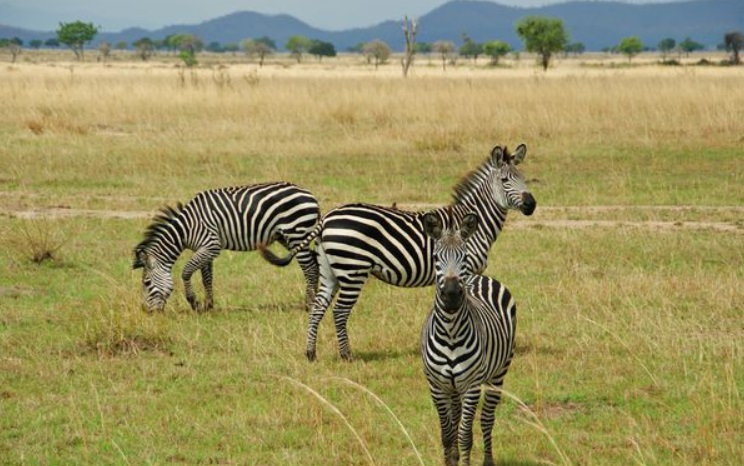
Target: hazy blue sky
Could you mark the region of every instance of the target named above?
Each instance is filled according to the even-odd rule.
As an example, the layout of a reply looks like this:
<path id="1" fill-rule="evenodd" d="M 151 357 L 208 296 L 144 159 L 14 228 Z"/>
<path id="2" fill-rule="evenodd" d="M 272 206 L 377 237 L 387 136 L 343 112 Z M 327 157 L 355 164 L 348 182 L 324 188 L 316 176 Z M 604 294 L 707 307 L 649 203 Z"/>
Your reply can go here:
<path id="1" fill-rule="evenodd" d="M 138 26 L 151 29 L 169 25 L 197 23 L 237 11 L 248 10 L 271 14 L 287 13 L 315 27 L 334 30 L 368 26 L 390 19 L 399 19 L 405 15 L 420 16 L 443 4 L 449 0 L 201 0 L 197 1 L 179 0 L 0 0 L 0 24 L 38 30 L 55 30 L 60 21 L 82 20 L 92 22 L 107 32 L 116 32 L 127 27 Z M 549 4 L 564 0 L 500 0 L 495 3 L 524 7 Z M 670 0 L 632 0 L 627 3 L 640 3 L 661 2 Z"/>

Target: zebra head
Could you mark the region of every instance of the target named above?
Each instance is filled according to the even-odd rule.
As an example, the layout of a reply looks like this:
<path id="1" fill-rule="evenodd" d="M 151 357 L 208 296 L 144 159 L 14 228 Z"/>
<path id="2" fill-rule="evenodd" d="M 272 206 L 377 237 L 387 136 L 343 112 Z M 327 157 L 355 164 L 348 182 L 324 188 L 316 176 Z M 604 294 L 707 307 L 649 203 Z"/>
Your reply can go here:
<path id="1" fill-rule="evenodd" d="M 133 269 L 143 268 L 142 285 L 143 307 L 149 312 L 158 311 L 162 311 L 168 298 L 171 294 L 174 287 L 171 269 L 160 260 L 154 254 L 150 253 L 143 249 L 135 249 L 135 259 L 133 263 Z"/>
<path id="2" fill-rule="evenodd" d="M 499 206 L 506 209 L 519 209 L 524 215 L 531 216 L 536 207 L 536 201 L 528 189 L 523 174 L 515 167 L 522 162 L 526 155 L 526 148 L 525 144 L 520 144 L 514 153 L 510 154 L 506 149 L 499 146 L 494 147 L 491 154 L 491 161 L 495 170 L 493 178 L 493 194 L 496 201 Z"/>
<path id="3" fill-rule="evenodd" d="M 472 274 L 467 264 L 467 248 L 466 241 L 476 230 L 479 222 L 476 214 L 470 213 L 465 215 L 458 229 L 453 224 L 449 229 L 444 228 L 440 217 L 433 213 L 427 213 L 424 217 L 424 229 L 426 234 L 436 242 L 433 249 L 435 273 L 435 285 L 437 289 L 437 308 L 449 312 L 458 310 L 462 305 L 466 295 L 465 284 L 468 277 Z"/>

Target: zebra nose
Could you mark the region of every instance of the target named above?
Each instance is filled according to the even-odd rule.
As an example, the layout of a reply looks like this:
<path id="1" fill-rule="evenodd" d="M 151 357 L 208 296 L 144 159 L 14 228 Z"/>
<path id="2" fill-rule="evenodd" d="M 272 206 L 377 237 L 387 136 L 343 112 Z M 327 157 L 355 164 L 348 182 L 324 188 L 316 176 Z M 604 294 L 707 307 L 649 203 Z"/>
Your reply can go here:
<path id="1" fill-rule="evenodd" d="M 528 192 L 524 192 L 522 195 L 522 204 L 520 209 L 524 215 L 528 216 L 532 215 L 536 207 L 536 201 L 532 195 Z"/>
<path id="2" fill-rule="evenodd" d="M 443 302 L 447 310 L 454 310 L 458 308 L 462 302 L 464 295 L 464 288 L 456 276 L 453 276 L 445 278 L 444 285 L 442 289 Z"/>

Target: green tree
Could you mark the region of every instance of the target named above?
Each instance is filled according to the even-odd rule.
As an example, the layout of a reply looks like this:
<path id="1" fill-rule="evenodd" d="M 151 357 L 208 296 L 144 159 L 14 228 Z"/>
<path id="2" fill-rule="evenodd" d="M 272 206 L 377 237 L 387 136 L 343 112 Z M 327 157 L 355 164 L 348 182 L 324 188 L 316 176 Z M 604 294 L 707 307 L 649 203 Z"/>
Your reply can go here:
<path id="1" fill-rule="evenodd" d="M 526 50 L 533 53 L 540 55 L 542 67 L 547 71 L 552 55 L 562 51 L 568 42 L 568 35 L 564 28 L 562 20 L 555 18 L 550 18 L 538 16 L 530 16 L 520 19 L 516 24 L 516 31 L 524 43 Z"/>
<path id="2" fill-rule="evenodd" d="M 133 42 L 136 53 L 143 61 L 147 61 L 152 55 L 155 47 L 153 41 L 148 37 L 143 37 Z"/>
<path id="3" fill-rule="evenodd" d="M 206 50 L 215 53 L 220 53 L 224 52 L 224 47 L 217 41 L 212 41 L 206 46 Z"/>
<path id="4" fill-rule="evenodd" d="M 333 44 L 332 43 L 319 40 L 312 40 L 310 45 L 307 50 L 307 52 L 314 56 L 316 56 L 319 62 L 323 57 L 335 57 L 337 53 Z"/>
<path id="5" fill-rule="evenodd" d="M 432 52 L 432 44 L 425 42 L 416 42 L 414 46 L 414 50 L 416 54 L 428 54 Z"/>
<path id="6" fill-rule="evenodd" d="M 122 51 L 127 49 L 128 48 L 127 43 L 126 41 L 121 40 L 117 42 L 114 47 L 117 50 Z"/>
<path id="7" fill-rule="evenodd" d="M 455 50 L 455 45 L 453 42 L 444 40 L 433 42 L 432 47 L 432 52 L 437 54 L 441 57 L 442 63 L 443 71 L 446 71 L 446 63 L 450 56 Z"/>
<path id="8" fill-rule="evenodd" d="M 636 36 L 630 36 L 628 37 L 622 38 L 620 42 L 617 47 L 617 51 L 627 56 L 630 64 L 633 57 L 643 51 L 643 44 L 641 40 Z"/>
<path id="9" fill-rule="evenodd" d="M 299 35 L 295 35 L 290 37 L 284 47 L 290 52 L 290 55 L 296 59 L 299 64 L 302 60 L 302 55 L 307 52 L 311 46 L 313 41 L 304 36 Z"/>
<path id="10" fill-rule="evenodd" d="M 59 27 L 56 32 L 59 43 L 67 45 L 74 52 L 77 59 L 84 60 L 84 48 L 85 44 L 93 40 L 98 32 L 98 28 L 91 23 L 85 23 L 79 20 L 71 23 L 60 23 Z"/>
<path id="11" fill-rule="evenodd" d="M 40 39 L 33 39 L 29 42 L 29 46 L 34 49 L 38 49 L 43 45 L 43 41 Z"/>
<path id="12" fill-rule="evenodd" d="M 676 43 L 675 39 L 671 38 L 664 38 L 657 44 L 657 48 L 662 55 L 662 61 L 666 61 L 667 57 L 667 54 L 671 52 L 676 47 Z"/>
<path id="13" fill-rule="evenodd" d="M 744 47 L 744 36 L 741 32 L 737 31 L 732 31 L 724 35 L 724 42 L 726 49 L 732 53 L 731 64 L 738 65 L 741 63 L 740 56 L 740 52 Z"/>
<path id="14" fill-rule="evenodd" d="M 364 46 L 363 53 L 367 56 L 368 62 L 374 62 L 375 69 L 377 69 L 379 65 L 387 62 L 391 54 L 391 50 L 388 44 L 382 40 L 376 39 L 365 44 Z"/>
<path id="15" fill-rule="evenodd" d="M 479 55 L 483 54 L 483 45 L 474 41 L 466 34 L 464 34 L 463 39 L 464 43 L 460 46 L 459 50 L 459 54 L 467 58 L 472 58 L 475 64 Z"/>
<path id="16" fill-rule="evenodd" d="M 570 53 L 576 56 L 581 54 L 585 52 L 586 49 L 584 44 L 581 42 L 574 42 L 566 45 L 564 49 L 565 53 L 568 54 Z"/>
<path id="17" fill-rule="evenodd" d="M 483 53 L 491 58 L 491 65 L 495 66 L 498 65 L 500 59 L 508 54 L 512 50 L 510 45 L 508 43 L 498 40 L 493 40 L 495 41 L 490 41 L 483 44 Z"/>
<path id="18" fill-rule="evenodd" d="M 48 47 L 53 48 L 59 47 L 60 43 L 57 38 L 48 38 L 44 43 L 44 45 Z"/>
<path id="19" fill-rule="evenodd" d="M 683 41 L 679 43 L 678 47 L 679 47 L 680 51 L 685 52 L 687 57 L 689 57 L 689 54 L 696 51 L 702 50 L 705 48 L 704 45 L 693 40 L 689 37 L 686 37 Z"/>

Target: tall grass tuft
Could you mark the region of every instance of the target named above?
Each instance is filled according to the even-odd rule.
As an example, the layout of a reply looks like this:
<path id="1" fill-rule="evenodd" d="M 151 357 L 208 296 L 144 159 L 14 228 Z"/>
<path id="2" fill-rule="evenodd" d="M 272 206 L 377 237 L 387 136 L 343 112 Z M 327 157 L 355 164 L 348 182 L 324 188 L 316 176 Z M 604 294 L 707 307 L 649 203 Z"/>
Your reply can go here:
<path id="1" fill-rule="evenodd" d="M 85 313 L 83 348 L 89 351 L 94 351 L 100 356 L 112 357 L 117 356 L 135 355 L 147 351 L 153 351 L 169 353 L 173 341 L 170 330 L 171 319 L 164 314 L 148 314 L 142 310 L 140 302 L 128 293 L 118 289 L 110 296 L 100 298 L 93 308 Z"/>

